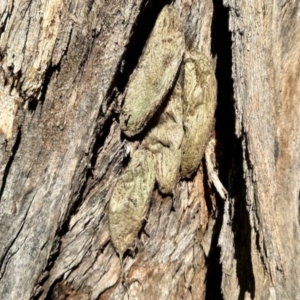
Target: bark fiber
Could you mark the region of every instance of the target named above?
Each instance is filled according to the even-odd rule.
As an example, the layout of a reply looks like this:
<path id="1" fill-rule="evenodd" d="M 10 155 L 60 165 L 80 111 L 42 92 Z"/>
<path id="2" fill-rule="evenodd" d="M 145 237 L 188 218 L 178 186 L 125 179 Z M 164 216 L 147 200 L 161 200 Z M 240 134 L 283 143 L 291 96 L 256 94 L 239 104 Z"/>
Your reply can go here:
<path id="1" fill-rule="evenodd" d="M 180 180 L 171 196 L 162 196 L 156 188 L 151 197 L 151 207 L 134 253 L 126 252 L 123 258 L 124 279 L 119 258 L 110 240 L 108 218 L 109 202 L 115 185 L 140 139 L 127 139 L 120 131 L 118 105 L 160 10 L 171 1 L 113 0 L 80 1 L 60 0 L 42 1 L 4 0 L 0 2 L 0 300 L 101 299 L 300 299 L 300 245 L 299 240 L 300 208 L 300 47 L 300 5 L 298 1 L 272 0 L 250 1 L 177 0 L 171 3 L 178 11 L 182 20 L 187 49 L 197 49 L 213 59 L 219 88 L 213 135 L 217 142 L 212 160 L 229 197 L 224 201 L 212 183 L 204 159 L 196 175 L 189 180 Z"/>

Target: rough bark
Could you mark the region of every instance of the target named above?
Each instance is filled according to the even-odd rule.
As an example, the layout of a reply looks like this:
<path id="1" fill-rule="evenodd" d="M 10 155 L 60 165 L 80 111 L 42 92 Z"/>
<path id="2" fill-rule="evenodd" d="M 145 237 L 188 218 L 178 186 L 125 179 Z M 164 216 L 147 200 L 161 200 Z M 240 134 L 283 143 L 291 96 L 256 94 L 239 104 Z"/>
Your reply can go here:
<path id="1" fill-rule="evenodd" d="M 229 27 L 232 39 L 232 72 L 235 107 L 235 125 L 234 166 L 239 165 L 241 175 L 234 174 L 229 185 L 231 201 L 226 203 L 222 228 L 219 241 L 221 247 L 222 277 L 222 291 L 224 299 L 299 299 L 299 236 L 299 173 L 300 169 L 299 148 L 299 54 L 298 42 L 300 30 L 299 3 L 295 1 L 250 1 L 246 2 L 224 1 L 229 10 Z M 242 157 L 238 161 L 238 151 Z M 240 192 L 236 190 L 239 184 Z"/>
<path id="2" fill-rule="evenodd" d="M 250 299 L 299 299 L 299 171 L 300 167 L 299 146 L 299 56 L 300 10 L 297 1 L 222 1 L 174 1 L 183 21 L 186 46 L 198 49 L 216 60 L 216 72 L 218 83 L 218 104 L 213 135 L 217 143 L 212 159 L 218 168 L 218 176 L 227 191 L 223 200 L 216 183 L 212 184 L 209 164 L 204 161 L 193 179 L 179 181 L 173 197 L 161 195 L 157 189 L 153 192 L 150 211 L 135 253 L 126 252 L 123 259 L 125 283 L 122 278 L 120 260 L 110 241 L 108 221 L 108 204 L 115 184 L 139 141 L 125 138 L 119 127 L 118 103 L 159 12 L 168 1 L 68 1 L 54 0 L 42 2 L 25 0 L 6 1 L 0 3 L 0 216 L 0 299 Z"/>

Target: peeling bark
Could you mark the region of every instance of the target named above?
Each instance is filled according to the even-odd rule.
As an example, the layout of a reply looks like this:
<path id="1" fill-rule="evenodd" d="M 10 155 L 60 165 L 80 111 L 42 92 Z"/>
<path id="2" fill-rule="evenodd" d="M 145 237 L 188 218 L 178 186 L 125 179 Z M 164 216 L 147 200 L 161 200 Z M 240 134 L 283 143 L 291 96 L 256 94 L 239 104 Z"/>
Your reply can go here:
<path id="1" fill-rule="evenodd" d="M 235 109 L 235 142 L 233 148 L 234 159 L 229 171 L 232 175 L 229 182 L 230 202 L 225 204 L 222 229 L 219 240 L 223 273 L 222 278 L 222 292 L 224 299 L 299 299 L 299 246 L 298 201 L 299 173 L 299 130 L 297 125 L 299 118 L 299 48 L 297 44 L 299 32 L 299 6 L 296 2 L 270 1 L 239 3 L 235 1 L 224 1 L 229 13 L 229 28 L 232 40 L 232 73 Z"/>
<path id="2" fill-rule="evenodd" d="M 5 0 L 0 5 L 0 299 L 191 299 L 299 299 L 299 177 L 300 163 L 299 150 L 299 68 L 300 10 L 297 1 L 222 1 L 175 1 L 174 5 L 183 20 L 186 45 L 214 58 L 218 83 L 218 104 L 213 137 L 216 141 L 214 155 L 210 152 L 211 166 L 203 160 L 198 172 L 192 179 L 179 181 L 173 196 L 162 196 L 157 189 L 152 193 L 151 208 L 134 253 L 126 252 L 123 258 L 125 283 L 122 278 L 119 258 L 110 241 L 108 221 L 108 204 L 117 180 L 129 161 L 131 151 L 139 143 L 139 139 L 128 139 L 120 132 L 118 104 L 158 15 L 167 1 L 66 1 L 54 0 L 46 2 Z M 223 200 L 210 173 L 213 164 L 229 200 Z"/>

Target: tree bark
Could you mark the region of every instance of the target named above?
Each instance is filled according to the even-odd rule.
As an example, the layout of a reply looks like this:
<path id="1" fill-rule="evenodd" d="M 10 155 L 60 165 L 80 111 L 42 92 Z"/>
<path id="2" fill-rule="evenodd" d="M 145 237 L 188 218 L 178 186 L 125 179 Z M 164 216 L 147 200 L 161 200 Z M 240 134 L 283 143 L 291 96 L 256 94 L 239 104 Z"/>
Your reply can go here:
<path id="1" fill-rule="evenodd" d="M 232 39 L 232 72 L 235 107 L 235 136 L 237 140 L 234 146 L 235 166 L 239 152 L 242 160 L 239 164 L 241 172 L 240 193 L 230 193 L 231 201 L 225 205 L 224 219 L 231 220 L 233 224 L 223 222 L 219 243 L 222 249 L 221 259 L 223 272 L 222 279 L 222 292 L 225 299 L 299 299 L 299 229 L 299 169 L 299 120 L 299 49 L 297 42 L 299 35 L 299 4 L 295 2 L 277 1 L 248 2 L 243 6 L 234 1 L 223 1 L 229 9 L 229 27 Z M 236 184 L 232 183 L 228 189 L 233 189 Z"/>
<path id="2" fill-rule="evenodd" d="M 127 138 L 120 131 L 118 105 L 160 11 L 169 1 L 66 1 L 54 0 L 42 2 L 20 0 L 14 1 L 6 0 L 0 4 L 0 300 L 29 299 L 300 299 L 299 222 L 300 155 L 299 150 L 300 97 L 299 70 L 300 8 L 297 2 L 263 0 L 243 2 L 229 0 L 179 1 L 172 3 L 182 18 L 186 46 L 196 48 L 211 58 L 215 65 L 218 88 L 218 104 L 210 143 L 197 173 L 189 180 L 179 180 L 173 196 L 162 196 L 156 188 L 152 195 L 150 211 L 134 252 L 127 251 L 123 258 L 123 278 L 120 260 L 110 241 L 108 221 L 108 206 L 114 187 L 140 140 Z"/>

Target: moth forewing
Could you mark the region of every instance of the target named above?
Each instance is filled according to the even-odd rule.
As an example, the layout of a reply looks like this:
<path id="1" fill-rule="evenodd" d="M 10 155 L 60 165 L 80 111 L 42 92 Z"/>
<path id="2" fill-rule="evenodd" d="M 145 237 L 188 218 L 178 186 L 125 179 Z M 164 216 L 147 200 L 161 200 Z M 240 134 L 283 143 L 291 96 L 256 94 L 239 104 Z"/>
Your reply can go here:
<path id="1" fill-rule="evenodd" d="M 160 192 L 164 194 L 172 194 L 179 179 L 179 173 L 181 158 L 181 150 L 180 148 L 183 136 L 182 115 L 182 91 L 181 84 L 177 81 L 165 107 L 161 114 L 158 118 L 156 126 L 152 128 L 144 140 L 143 145 L 152 152 L 155 165 L 156 175 L 156 179 Z"/>
<path id="2" fill-rule="evenodd" d="M 119 255 L 121 260 L 125 251 L 134 243 L 142 226 L 149 209 L 151 197 L 155 181 L 155 174 L 152 156 L 150 152 L 146 150 L 137 150 L 134 154 L 132 159 L 129 163 L 123 174 L 120 177 L 114 189 L 109 205 L 109 227 L 111 239 L 113 245 Z"/>
<path id="3" fill-rule="evenodd" d="M 200 52 L 194 50 L 192 51 L 186 51 L 185 54 L 183 66 L 184 70 L 183 99 L 183 118 L 184 134 L 181 147 L 182 151 L 181 172 L 181 177 L 189 178 L 198 168 L 204 153 L 205 148 L 208 141 L 216 107 L 216 100 L 217 86 L 213 68 L 211 63 L 207 56 Z"/>
<path id="4" fill-rule="evenodd" d="M 152 32 L 145 46 L 137 67 L 134 71 L 129 80 L 128 86 L 124 101 L 123 112 L 120 116 L 120 125 L 121 129 L 126 135 L 130 137 L 139 133 L 156 111 L 172 86 L 181 62 L 185 46 L 183 31 L 182 26 L 182 22 L 176 10 L 170 6 L 165 6 L 158 17 Z M 125 112 L 131 112 L 127 115 Z"/>

